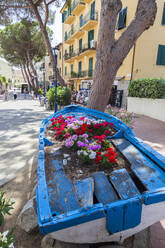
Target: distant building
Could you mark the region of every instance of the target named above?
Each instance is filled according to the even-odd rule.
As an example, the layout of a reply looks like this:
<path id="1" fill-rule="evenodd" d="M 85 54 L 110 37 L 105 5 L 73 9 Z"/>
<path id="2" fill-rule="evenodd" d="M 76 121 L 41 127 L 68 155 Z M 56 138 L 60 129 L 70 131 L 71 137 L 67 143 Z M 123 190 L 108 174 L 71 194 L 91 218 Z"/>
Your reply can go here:
<path id="1" fill-rule="evenodd" d="M 78 90 L 82 88 L 90 87 L 93 82 L 93 78 L 96 59 L 96 53 L 98 34 L 100 20 L 101 0 L 72 0 L 69 6 L 65 3 L 61 10 L 63 27 L 62 38 L 63 45 L 60 46 L 60 51 L 58 55 L 58 67 L 61 72 L 62 77 L 71 84 Z M 154 25 L 148 30 L 143 33 L 137 41 L 135 46 L 131 50 L 118 71 L 112 90 L 113 94 L 112 98 L 115 102 L 116 93 L 123 93 L 123 97 L 122 106 L 126 106 L 126 103 L 128 91 L 128 87 L 130 80 L 139 78 L 150 77 L 160 77 L 165 78 L 165 2 L 161 0 L 156 0 L 158 11 Z M 123 6 L 121 11 L 119 14 L 118 22 L 116 26 L 115 36 L 118 38 L 133 19 L 136 11 L 138 0 L 122 0 Z"/>

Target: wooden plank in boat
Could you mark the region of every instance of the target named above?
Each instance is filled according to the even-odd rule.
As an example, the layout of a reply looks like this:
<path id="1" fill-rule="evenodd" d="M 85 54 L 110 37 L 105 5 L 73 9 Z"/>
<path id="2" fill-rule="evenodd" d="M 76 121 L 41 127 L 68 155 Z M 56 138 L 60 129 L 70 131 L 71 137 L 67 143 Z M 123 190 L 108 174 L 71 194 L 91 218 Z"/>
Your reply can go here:
<path id="1" fill-rule="evenodd" d="M 94 179 L 94 189 L 95 195 L 98 201 L 99 202 L 105 204 L 115 201 L 117 201 L 119 199 L 117 195 L 112 186 L 108 180 L 109 179 L 105 176 L 104 172 L 99 172 L 92 174 L 92 175 Z"/>
<path id="2" fill-rule="evenodd" d="M 124 139 L 115 139 L 117 140 L 112 140 L 112 142 L 119 150 L 129 162 L 130 162 L 132 171 L 133 171 L 143 184 L 149 191 L 153 191 L 159 188 L 161 188 L 165 186 L 165 176 L 161 169 L 157 166 L 147 157 L 129 142 L 128 140 Z"/>
<path id="3" fill-rule="evenodd" d="M 134 228 L 135 227 L 141 223 L 142 204 L 141 200 L 137 197 L 136 197 L 125 200 L 121 200 L 116 202 L 110 203 L 112 204 L 107 204 L 106 208 L 107 214 L 107 229 L 110 234 L 114 234 L 114 233 L 126 230 L 130 228 Z"/>
<path id="4" fill-rule="evenodd" d="M 81 207 L 83 207 L 92 206 L 93 204 L 93 199 L 94 185 L 93 178 L 87 178 L 83 180 L 79 180 L 74 183 L 75 188 L 75 192 L 77 196 Z"/>
<path id="5" fill-rule="evenodd" d="M 71 181 L 66 177 L 61 160 L 55 159 L 57 160 L 50 160 L 48 165 L 52 168 L 53 172 L 53 179 L 49 181 L 48 185 L 48 189 L 50 198 L 51 205 L 56 214 L 66 213 L 66 212 L 75 210 L 80 208 L 80 206 L 76 194 L 75 196 L 74 187 Z"/>
<path id="6" fill-rule="evenodd" d="M 110 180 L 121 198 L 122 199 L 126 200 L 127 199 L 138 196 L 141 196 L 139 191 L 135 185 L 133 181 L 125 168 L 122 169 L 113 171 L 110 175 Z"/>

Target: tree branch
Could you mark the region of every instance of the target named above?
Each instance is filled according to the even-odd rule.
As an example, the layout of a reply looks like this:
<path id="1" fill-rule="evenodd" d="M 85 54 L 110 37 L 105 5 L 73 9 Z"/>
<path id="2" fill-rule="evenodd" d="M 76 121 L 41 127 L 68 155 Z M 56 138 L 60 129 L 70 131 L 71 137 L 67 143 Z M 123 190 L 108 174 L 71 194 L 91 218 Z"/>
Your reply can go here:
<path id="1" fill-rule="evenodd" d="M 55 0 L 51 0 L 51 1 L 47 3 L 48 6 L 54 2 L 55 2 Z"/>
<path id="2" fill-rule="evenodd" d="M 116 61 L 118 61 L 117 67 L 121 65 L 122 62 L 129 52 L 135 43 L 136 41 L 144 31 L 148 29 L 151 25 L 153 25 L 156 15 L 157 9 L 156 0 L 139 0 L 138 3 L 136 11 L 135 17 L 126 29 L 115 43 L 114 47 L 113 48 L 112 55 L 114 58 L 114 60 L 116 56 Z"/>
<path id="3" fill-rule="evenodd" d="M 48 3 L 47 5 L 46 0 L 44 0 L 45 10 L 45 17 L 44 24 L 45 28 L 48 21 L 49 16 L 49 12 Z"/>
<path id="4" fill-rule="evenodd" d="M 30 8 L 30 6 L 28 5 L 24 6 L 14 5 L 0 5 L 0 7 L 1 9 L 6 10 L 10 8 L 17 9 L 21 9 Z"/>

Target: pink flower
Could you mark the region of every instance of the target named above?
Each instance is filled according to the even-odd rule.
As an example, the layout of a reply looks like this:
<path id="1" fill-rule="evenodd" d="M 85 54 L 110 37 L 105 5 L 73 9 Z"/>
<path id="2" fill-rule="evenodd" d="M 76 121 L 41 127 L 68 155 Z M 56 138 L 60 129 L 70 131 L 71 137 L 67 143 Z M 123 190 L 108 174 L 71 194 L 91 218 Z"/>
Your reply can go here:
<path id="1" fill-rule="evenodd" d="M 107 135 L 109 135 L 111 132 L 109 130 L 105 130 L 104 134 Z"/>
<path id="2" fill-rule="evenodd" d="M 65 137 L 66 139 L 70 137 L 70 133 L 65 133 Z"/>

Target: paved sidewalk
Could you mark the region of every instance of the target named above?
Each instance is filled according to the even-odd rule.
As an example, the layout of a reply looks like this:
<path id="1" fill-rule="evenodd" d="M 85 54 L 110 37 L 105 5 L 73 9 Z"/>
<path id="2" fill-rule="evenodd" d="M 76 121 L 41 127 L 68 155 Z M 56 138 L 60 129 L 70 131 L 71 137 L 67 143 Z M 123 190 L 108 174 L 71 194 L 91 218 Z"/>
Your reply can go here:
<path id="1" fill-rule="evenodd" d="M 16 176 L 19 170 L 23 169 L 26 166 L 31 164 L 33 160 L 34 153 L 38 148 L 38 138 L 39 128 L 42 121 L 52 113 L 44 111 L 43 107 L 40 107 L 39 101 L 23 100 L 16 101 L 9 101 L 5 102 L 0 100 L 0 163 L 0 186 L 7 182 Z"/>
<path id="2" fill-rule="evenodd" d="M 134 132 L 136 136 L 142 139 L 145 143 L 149 145 L 154 149 L 156 150 L 164 156 L 165 156 L 165 122 L 163 122 L 144 116 L 137 116 L 136 121 Z M 161 220 L 161 221 L 155 224 L 150 227 L 150 247 L 153 248 L 165 248 L 165 220 Z"/>

